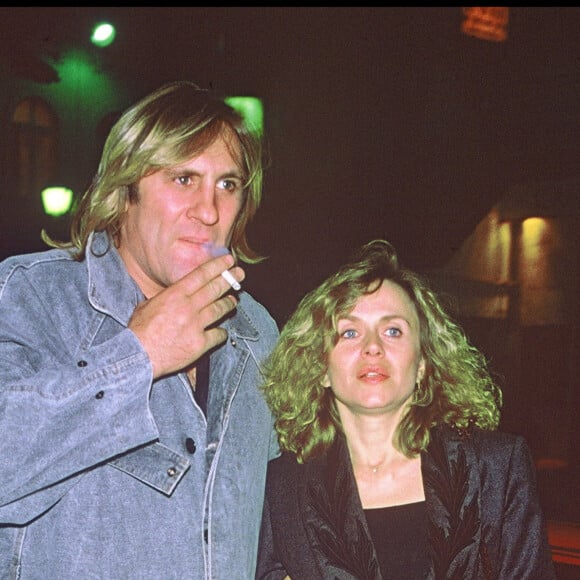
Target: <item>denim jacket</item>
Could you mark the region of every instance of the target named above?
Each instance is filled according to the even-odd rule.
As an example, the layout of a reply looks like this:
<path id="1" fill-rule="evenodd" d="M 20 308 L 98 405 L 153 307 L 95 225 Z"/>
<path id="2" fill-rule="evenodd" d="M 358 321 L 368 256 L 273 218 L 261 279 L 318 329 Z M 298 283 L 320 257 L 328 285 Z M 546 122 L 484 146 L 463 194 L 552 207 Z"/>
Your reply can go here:
<path id="1" fill-rule="evenodd" d="M 74 261 L 64 249 L 8 258 L 0 266 L 0 539 L 0 579 L 102 579 L 106 580 L 187 579 L 247 580 L 254 577 L 267 462 L 279 454 L 270 413 L 259 391 L 260 365 L 277 340 L 278 330 L 267 310 L 242 290 L 235 316 L 223 323 L 229 339 L 210 356 L 210 380 L 207 418 L 196 403 L 185 374 L 176 374 L 152 382 L 152 366 L 138 339 L 126 325 L 137 303 L 144 298 L 105 234 L 93 234 L 85 261 Z"/>

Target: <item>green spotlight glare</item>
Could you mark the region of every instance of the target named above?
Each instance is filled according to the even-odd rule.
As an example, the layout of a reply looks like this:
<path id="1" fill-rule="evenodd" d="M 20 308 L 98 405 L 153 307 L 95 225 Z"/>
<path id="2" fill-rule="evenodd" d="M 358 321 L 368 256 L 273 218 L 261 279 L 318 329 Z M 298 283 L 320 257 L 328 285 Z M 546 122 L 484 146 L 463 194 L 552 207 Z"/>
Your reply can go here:
<path id="1" fill-rule="evenodd" d="M 263 134 L 264 116 L 263 103 L 259 98 L 242 96 L 232 96 L 225 99 L 228 104 L 239 112 L 244 118 L 252 130 L 261 135 Z"/>
<path id="2" fill-rule="evenodd" d="M 73 191 L 68 188 L 60 186 L 52 186 L 44 189 L 41 193 L 43 207 L 46 214 L 55 217 L 61 216 L 67 213 L 71 209 L 73 198 Z"/>
<path id="3" fill-rule="evenodd" d="M 108 46 L 114 41 L 116 34 L 115 28 L 111 24 L 107 23 L 100 23 L 95 26 L 91 37 L 91 41 L 97 46 L 102 47 Z"/>

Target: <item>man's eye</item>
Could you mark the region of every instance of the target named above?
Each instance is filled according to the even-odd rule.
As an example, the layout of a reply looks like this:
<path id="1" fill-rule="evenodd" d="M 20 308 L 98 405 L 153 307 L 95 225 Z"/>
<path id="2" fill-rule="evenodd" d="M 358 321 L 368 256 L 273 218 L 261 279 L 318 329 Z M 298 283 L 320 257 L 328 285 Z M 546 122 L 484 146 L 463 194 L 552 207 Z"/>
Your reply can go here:
<path id="1" fill-rule="evenodd" d="M 185 186 L 191 184 L 192 181 L 191 176 L 187 175 L 177 176 L 176 180 L 180 185 L 184 185 Z"/>
<path id="2" fill-rule="evenodd" d="M 236 192 L 239 188 L 240 190 L 241 186 L 238 181 L 229 179 L 224 179 L 220 181 L 218 185 L 220 189 L 230 192 Z"/>

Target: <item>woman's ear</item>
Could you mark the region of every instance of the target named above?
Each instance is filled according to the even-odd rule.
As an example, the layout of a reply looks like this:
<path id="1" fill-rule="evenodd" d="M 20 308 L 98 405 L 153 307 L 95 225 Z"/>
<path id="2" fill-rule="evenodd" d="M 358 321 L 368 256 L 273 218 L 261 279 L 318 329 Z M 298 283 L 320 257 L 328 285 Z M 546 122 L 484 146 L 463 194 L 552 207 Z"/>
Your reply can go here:
<path id="1" fill-rule="evenodd" d="M 326 372 L 321 383 L 324 388 L 328 388 L 331 387 L 331 382 L 329 377 L 328 372 Z"/>
<path id="2" fill-rule="evenodd" d="M 417 378 L 416 382 L 420 382 L 419 383 L 423 380 L 425 373 L 426 366 L 425 361 L 422 357 L 421 360 L 419 364 L 417 374 Z"/>

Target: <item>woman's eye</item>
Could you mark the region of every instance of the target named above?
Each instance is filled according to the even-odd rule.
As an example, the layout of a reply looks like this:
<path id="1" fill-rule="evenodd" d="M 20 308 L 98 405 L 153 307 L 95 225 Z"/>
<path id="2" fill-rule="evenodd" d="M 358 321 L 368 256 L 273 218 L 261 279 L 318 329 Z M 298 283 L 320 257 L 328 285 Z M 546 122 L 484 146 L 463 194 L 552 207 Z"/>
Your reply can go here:
<path id="1" fill-rule="evenodd" d="M 402 334 L 400 329 L 396 327 L 389 327 L 386 331 L 387 336 L 392 337 L 397 337 L 401 335 Z"/>
<path id="2" fill-rule="evenodd" d="M 357 335 L 356 331 L 352 329 L 347 329 L 341 333 L 341 337 L 349 339 L 350 338 L 355 338 Z"/>

